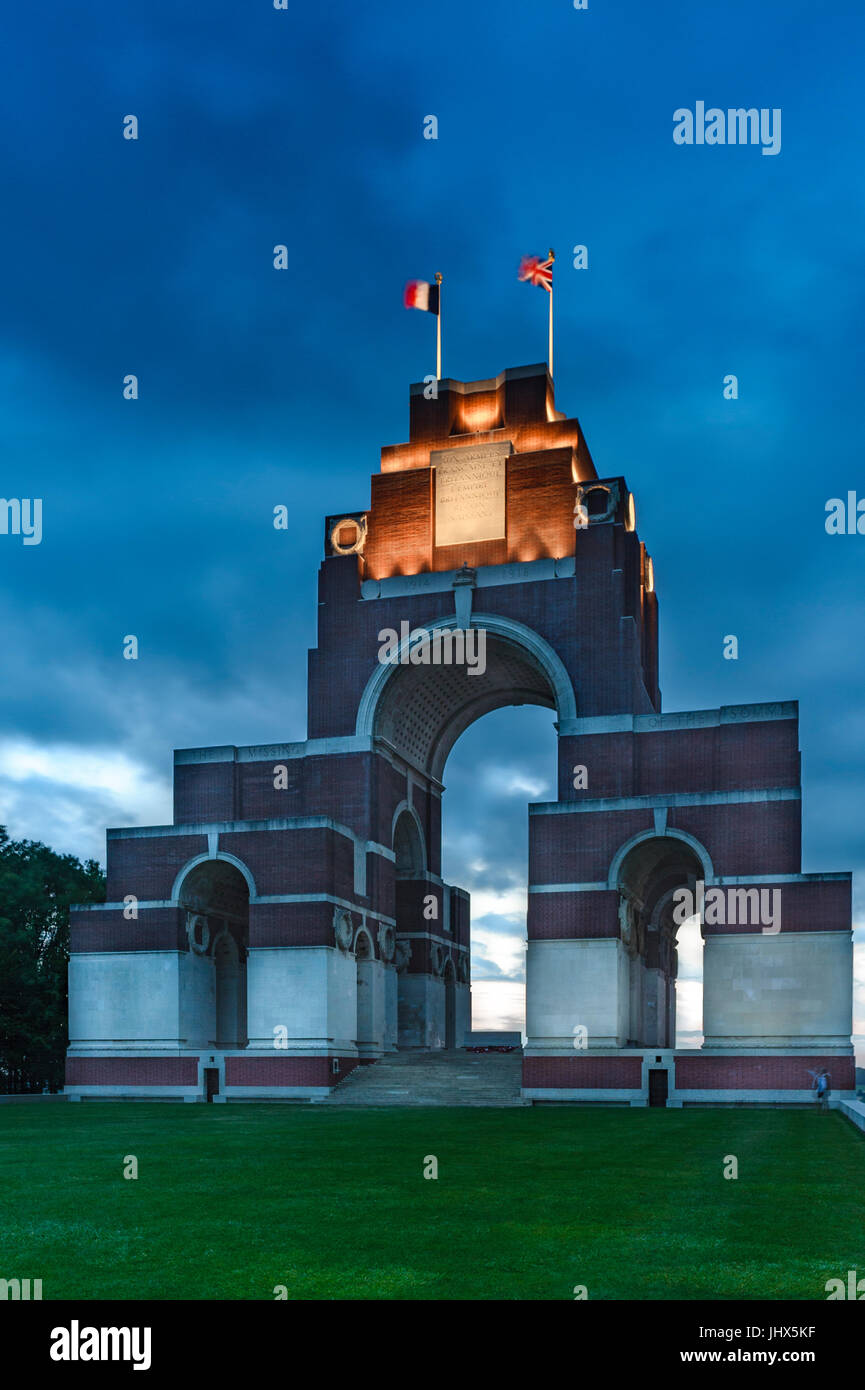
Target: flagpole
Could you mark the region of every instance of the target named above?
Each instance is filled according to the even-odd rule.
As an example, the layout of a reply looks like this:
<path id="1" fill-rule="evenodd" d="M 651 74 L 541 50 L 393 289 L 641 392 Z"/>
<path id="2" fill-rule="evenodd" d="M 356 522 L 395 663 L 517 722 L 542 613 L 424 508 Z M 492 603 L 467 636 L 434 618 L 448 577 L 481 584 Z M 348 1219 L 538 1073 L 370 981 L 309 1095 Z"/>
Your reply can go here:
<path id="1" fill-rule="evenodd" d="M 438 286 L 439 296 L 437 319 L 436 373 L 437 380 L 441 380 L 442 373 L 441 354 L 441 335 L 442 283 L 443 277 L 441 273 L 436 272 L 435 279 Z"/>
<path id="2" fill-rule="evenodd" d="M 551 278 L 550 288 L 549 305 L 549 327 L 548 352 L 549 372 L 552 380 L 553 374 L 553 282 Z M 553 249 L 549 249 L 549 258 L 552 263 L 555 259 Z"/>

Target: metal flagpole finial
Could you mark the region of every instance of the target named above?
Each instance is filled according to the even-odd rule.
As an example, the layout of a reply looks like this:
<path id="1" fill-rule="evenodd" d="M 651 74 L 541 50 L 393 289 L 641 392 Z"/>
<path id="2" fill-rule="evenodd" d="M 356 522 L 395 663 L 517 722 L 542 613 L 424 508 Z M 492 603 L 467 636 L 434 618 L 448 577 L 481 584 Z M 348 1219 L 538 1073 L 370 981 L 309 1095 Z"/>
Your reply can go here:
<path id="1" fill-rule="evenodd" d="M 443 279 L 442 273 L 436 271 L 435 276 L 436 283 L 441 284 Z"/>
<path id="2" fill-rule="evenodd" d="M 555 260 L 555 256 L 554 252 L 552 248 L 550 248 L 549 251 L 549 258 L 550 262 Z"/>

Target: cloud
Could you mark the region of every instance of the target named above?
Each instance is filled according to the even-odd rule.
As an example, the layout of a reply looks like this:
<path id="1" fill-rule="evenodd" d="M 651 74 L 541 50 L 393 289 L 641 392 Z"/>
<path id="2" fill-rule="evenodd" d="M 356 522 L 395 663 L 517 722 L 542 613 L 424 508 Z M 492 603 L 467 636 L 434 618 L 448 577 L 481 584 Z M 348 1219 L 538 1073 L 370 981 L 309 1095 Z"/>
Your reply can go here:
<path id="1" fill-rule="evenodd" d="M 553 788 L 549 782 L 518 767 L 512 766 L 487 765 L 481 769 L 482 779 L 485 791 L 491 796 L 519 797 L 533 802 L 553 795 Z"/>
<path id="2" fill-rule="evenodd" d="M 522 923 L 516 933 L 506 925 L 497 926 L 484 919 L 472 925 L 471 932 L 472 958 L 472 980 L 495 978 L 507 979 L 513 982 L 525 981 L 525 927 Z"/>
<path id="3" fill-rule="evenodd" d="M 491 981 L 480 981 L 472 985 L 472 1031 L 478 1032 L 491 1031 L 516 1031 L 525 1032 L 525 993 L 522 987 L 511 982 Z"/>
<path id="4" fill-rule="evenodd" d="M 104 861 L 105 828 L 119 824 L 165 824 L 171 821 L 171 783 L 142 763 L 113 748 L 85 748 L 73 745 L 37 745 L 26 740 L 0 740 L 0 803 L 11 838 L 41 840 L 59 852 Z"/>

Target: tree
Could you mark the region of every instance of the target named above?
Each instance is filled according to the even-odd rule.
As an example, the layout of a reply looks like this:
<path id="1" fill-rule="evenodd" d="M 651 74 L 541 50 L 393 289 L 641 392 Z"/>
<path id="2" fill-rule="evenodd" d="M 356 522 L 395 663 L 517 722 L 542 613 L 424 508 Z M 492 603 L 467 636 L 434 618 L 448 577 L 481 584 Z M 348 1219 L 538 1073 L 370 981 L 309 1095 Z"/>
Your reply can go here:
<path id="1" fill-rule="evenodd" d="M 38 841 L 11 841 L 4 827 L 0 827 L 0 1093 L 56 1091 L 62 1087 L 67 1034 L 67 984 L 69 949 L 69 908 L 71 903 L 105 901 L 105 878 L 96 860 L 82 863 L 72 855 L 60 855 Z"/>

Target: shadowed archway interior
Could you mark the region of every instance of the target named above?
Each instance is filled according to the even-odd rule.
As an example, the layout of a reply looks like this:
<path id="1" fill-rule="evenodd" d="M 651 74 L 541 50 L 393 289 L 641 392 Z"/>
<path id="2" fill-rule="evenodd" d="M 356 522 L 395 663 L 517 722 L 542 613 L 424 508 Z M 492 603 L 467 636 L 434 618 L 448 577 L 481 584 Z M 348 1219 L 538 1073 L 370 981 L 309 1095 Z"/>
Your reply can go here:
<path id="1" fill-rule="evenodd" d="M 245 1048 L 247 1044 L 247 961 L 249 938 L 249 891 L 245 878 L 233 864 L 214 858 L 197 865 L 184 877 L 178 896 L 180 905 L 186 912 L 188 947 L 182 963 L 181 994 L 181 1019 L 189 1043 L 223 1049 Z"/>
<path id="2" fill-rule="evenodd" d="M 553 709 L 557 707 L 556 693 L 548 676 L 534 656 L 516 643 L 488 631 L 485 640 L 485 670 L 474 675 L 466 665 L 397 665 L 386 684 L 376 707 L 375 737 L 415 767 L 440 779 L 447 757 L 460 734 L 484 714 L 503 707 L 530 704 Z"/>
<path id="3" fill-rule="evenodd" d="M 642 840 L 626 854 L 620 866 L 616 885 L 619 896 L 619 929 L 629 960 L 629 1046 L 652 1046 L 671 1048 L 676 1046 L 676 985 L 678 969 L 677 935 L 681 927 L 674 918 L 674 895 L 678 889 L 693 888 L 703 872 L 698 855 L 692 847 L 675 836 L 658 836 Z"/>

